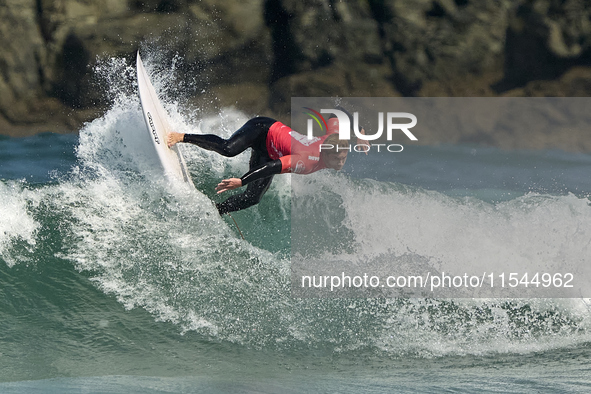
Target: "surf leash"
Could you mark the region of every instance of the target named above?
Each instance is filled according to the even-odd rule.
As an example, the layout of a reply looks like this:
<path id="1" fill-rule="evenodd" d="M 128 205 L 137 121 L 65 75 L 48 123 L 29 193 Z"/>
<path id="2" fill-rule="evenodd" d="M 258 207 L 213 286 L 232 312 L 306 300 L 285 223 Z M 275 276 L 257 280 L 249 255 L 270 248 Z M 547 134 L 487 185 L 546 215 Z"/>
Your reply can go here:
<path id="1" fill-rule="evenodd" d="M 245 240 L 245 239 L 236 221 L 230 213 L 227 214 L 232 218 L 232 221 L 233 219 L 235 225 L 238 230 L 240 235 L 241 235 L 242 239 Z"/>

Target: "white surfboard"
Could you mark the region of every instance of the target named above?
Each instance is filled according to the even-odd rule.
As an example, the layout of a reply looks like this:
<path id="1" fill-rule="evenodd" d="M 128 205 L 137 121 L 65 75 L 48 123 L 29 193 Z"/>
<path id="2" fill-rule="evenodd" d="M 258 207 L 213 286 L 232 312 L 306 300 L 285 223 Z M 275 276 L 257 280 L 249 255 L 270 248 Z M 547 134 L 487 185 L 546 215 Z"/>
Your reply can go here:
<path id="1" fill-rule="evenodd" d="M 182 154 L 176 145 L 171 148 L 168 147 L 166 139 L 167 133 L 172 130 L 169 124 L 167 114 L 160 102 L 153 86 L 144 67 L 138 50 L 137 57 L 137 74 L 140 100 L 147 128 L 147 133 L 155 148 L 156 152 L 164 173 L 171 181 L 180 180 L 194 186 Z"/>

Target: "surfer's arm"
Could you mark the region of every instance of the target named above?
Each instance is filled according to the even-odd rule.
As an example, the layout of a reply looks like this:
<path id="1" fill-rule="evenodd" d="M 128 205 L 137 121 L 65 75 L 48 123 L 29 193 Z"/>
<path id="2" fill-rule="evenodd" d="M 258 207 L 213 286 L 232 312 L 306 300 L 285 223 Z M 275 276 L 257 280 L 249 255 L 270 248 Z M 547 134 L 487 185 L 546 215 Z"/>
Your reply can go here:
<path id="1" fill-rule="evenodd" d="M 253 181 L 271 176 L 282 173 L 283 167 L 283 163 L 281 159 L 277 160 L 270 161 L 261 165 L 250 170 L 245 174 L 241 177 L 242 185 L 245 185 Z"/>
<path id="2" fill-rule="evenodd" d="M 222 180 L 216 188 L 218 194 L 228 190 L 232 190 L 257 180 L 266 178 L 283 172 L 283 160 L 274 160 L 263 164 L 250 170 L 240 178 L 231 178 Z"/>
<path id="3" fill-rule="evenodd" d="M 365 153 L 367 155 L 370 149 L 371 145 L 369 141 L 358 137 L 357 140 L 357 144 L 362 146 L 362 149 Z M 365 131 L 364 128 L 360 127 L 360 134 L 365 135 Z"/>

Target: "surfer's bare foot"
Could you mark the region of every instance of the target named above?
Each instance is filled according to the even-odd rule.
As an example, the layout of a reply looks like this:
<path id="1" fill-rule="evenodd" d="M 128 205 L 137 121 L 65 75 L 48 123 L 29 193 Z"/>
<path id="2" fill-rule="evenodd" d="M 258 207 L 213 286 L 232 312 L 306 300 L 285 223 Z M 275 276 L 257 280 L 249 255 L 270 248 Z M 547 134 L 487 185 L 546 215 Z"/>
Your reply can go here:
<path id="1" fill-rule="evenodd" d="M 184 138 L 184 133 L 170 132 L 167 134 L 167 142 L 169 147 L 171 147 L 177 143 L 180 142 L 182 142 Z"/>

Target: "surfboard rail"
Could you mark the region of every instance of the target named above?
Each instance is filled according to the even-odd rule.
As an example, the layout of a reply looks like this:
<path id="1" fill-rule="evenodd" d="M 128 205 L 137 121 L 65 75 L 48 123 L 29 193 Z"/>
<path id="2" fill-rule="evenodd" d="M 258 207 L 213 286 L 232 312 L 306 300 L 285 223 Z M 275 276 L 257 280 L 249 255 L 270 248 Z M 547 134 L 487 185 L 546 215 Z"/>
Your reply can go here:
<path id="1" fill-rule="evenodd" d="M 155 89 L 150 80 L 138 50 L 136 60 L 138 87 L 139 94 L 142 110 L 146 124 L 147 135 L 153 143 L 156 153 L 165 175 L 172 181 L 179 180 L 189 184 L 194 187 L 194 185 L 182 154 L 177 145 L 169 148 L 167 144 L 167 133 L 172 130 L 168 118 L 168 114 L 161 104 Z"/>

